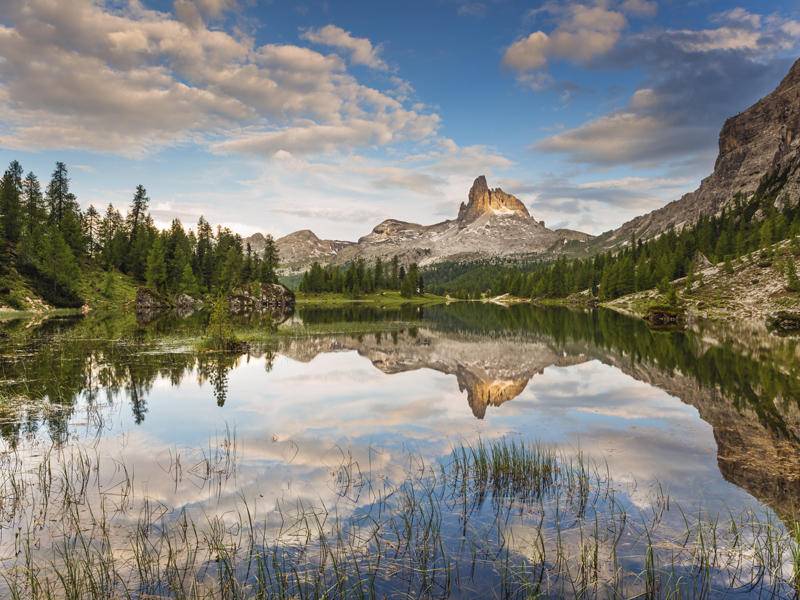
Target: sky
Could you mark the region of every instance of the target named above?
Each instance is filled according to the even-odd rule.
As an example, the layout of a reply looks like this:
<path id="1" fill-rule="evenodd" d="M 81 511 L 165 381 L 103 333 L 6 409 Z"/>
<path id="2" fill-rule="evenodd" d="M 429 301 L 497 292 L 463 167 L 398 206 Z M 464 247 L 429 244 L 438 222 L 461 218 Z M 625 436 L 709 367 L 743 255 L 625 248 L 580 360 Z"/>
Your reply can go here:
<path id="1" fill-rule="evenodd" d="M 357 239 L 387 217 L 427 224 L 454 217 L 478 174 L 523 200 L 534 217 L 553 227 L 567 227 L 597 234 L 691 192 L 713 167 L 721 124 L 773 89 L 800 54 L 800 4 L 795 0 L 746 1 L 608 0 L 541 2 L 506 0 L 301 1 L 221 0 L 4 0 L 0 2 L 0 162 L 16 159 L 46 182 L 57 159 L 66 162 L 81 206 L 126 208 L 138 183 L 148 190 L 152 215 L 161 227 L 177 218 L 191 227 L 201 215 L 246 236 L 258 231 L 278 236 L 308 227 L 324 238 Z"/>

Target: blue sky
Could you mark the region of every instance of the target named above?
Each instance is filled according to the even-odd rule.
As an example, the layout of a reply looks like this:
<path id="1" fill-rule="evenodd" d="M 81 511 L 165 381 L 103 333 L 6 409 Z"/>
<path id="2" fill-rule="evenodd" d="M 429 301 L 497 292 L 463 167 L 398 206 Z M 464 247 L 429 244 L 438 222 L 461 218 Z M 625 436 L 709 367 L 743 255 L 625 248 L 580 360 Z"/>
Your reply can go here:
<path id="1" fill-rule="evenodd" d="M 56 160 L 67 161 L 80 203 L 126 207 L 138 182 L 147 186 L 156 222 L 165 226 L 175 216 L 191 226 L 201 214 L 244 234 L 261 231 L 278 235 L 309 227 L 323 237 L 355 239 L 387 217 L 430 223 L 454 216 L 472 181 L 479 174 L 521 198 L 548 225 L 599 233 L 689 192 L 713 167 L 718 131 L 723 121 L 773 89 L 800 53 L 800 9 L 796 1 L 749 2 L 641 0 L 542 2 L 435 0 L 424 2 L 263 2 L 252 0 L 185 0 L 165 1 L 13 0 L 0 6 L 0 160 L 16 158 L 46 181 Z"/>

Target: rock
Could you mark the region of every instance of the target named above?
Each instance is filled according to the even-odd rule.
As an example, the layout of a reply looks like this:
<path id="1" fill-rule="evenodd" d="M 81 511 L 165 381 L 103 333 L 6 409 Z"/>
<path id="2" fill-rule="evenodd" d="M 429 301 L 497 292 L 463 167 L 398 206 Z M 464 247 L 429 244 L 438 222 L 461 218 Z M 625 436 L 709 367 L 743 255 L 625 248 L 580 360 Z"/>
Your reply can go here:
<path id="1" fill-rule="evenodd" d="M 792 311 L 778 311 L 767 318 L 767 327 L 774 332 L 781 334 L 787 334 L 800 333 L 800 312 Z"/>
<path id="2" fill-rule="evenodd" d="M 137 321 L 145 323 L 150 322 L 162 313 L 172 308 L 171 304 L 167 299 L 151 289 L 144 287 L 137 288 L 135 303 L 135 309 Z"/>
<path id="3" fill-rule="evenodd" d="M 200 309 L 203 307 L 203 301 L 184 293 L 182 293 L 177 295 L 174 302 L 176 313 L 182 317 L 187 316 Z"/>
<path id="4" fill-rule="evenodd" d="M 341 249 L 354 244 L 354 242 L 335 240 L 322 240 L 312 231 L 304 229 L 277 239 L 275 243 L 280 256 L 282 271 L 289 273 L 302 272 L 314 261 L 324 265 L 329 264 Z M 261 254 L 266 246 L 266 237 L 260 233 L 256 233 L 243 241 L 249 243 L 254 253 Z"/>
<path id="5" fill-rule="evenodd" d="M 648 308 L 644 318 L 650 325 L 656 328 L 670 328 L 682 326 L 684 321 L 684 313 L 682 309 L 672 307 L 664 305 L 655 305 Z"/>
<path id="6" fill-rule="evenodd" d="M 141 287 L 137 289 L 136 299 L 135 302 L 136 312 L 150 312 L 163 310 L 171 308 L 171 304 L 167 299 L 151 289 L 145 287 Z"/>
<path id="7" fill-rule="evenodd" d="M 706 269 L 714 266 L 712 262 L 701 252 L 697 252 L 695 259 L 695 266 L 698 271 L 702 271 Z"/>
<path id="8" fill-rule="evenodd" d="M 530 219 L 530 213 L 522 202 L 514 196 L 506 193 L 501 188 L 489 189 L 485 176 L 482 175 L 475 179 L 468 195 L 468 204 L 461 204 L 457 219 L 463 223 L 471 222 L 483 215 L 489 213 L 499 213 L 504 214 L 515 213 Z"/>
<path id="9" fill-rule="evenodd" d="M 295 302 L 295 297 L 293 292 L 281 284 L 263 284 L 254 290 L 247 288 L 241 288 L 236 290 L 227 297 L 231 313 L 235 315 L 242 315 L 256 313 L 270 313 L 274 319 L 284 320 L 293 313 Z"/>

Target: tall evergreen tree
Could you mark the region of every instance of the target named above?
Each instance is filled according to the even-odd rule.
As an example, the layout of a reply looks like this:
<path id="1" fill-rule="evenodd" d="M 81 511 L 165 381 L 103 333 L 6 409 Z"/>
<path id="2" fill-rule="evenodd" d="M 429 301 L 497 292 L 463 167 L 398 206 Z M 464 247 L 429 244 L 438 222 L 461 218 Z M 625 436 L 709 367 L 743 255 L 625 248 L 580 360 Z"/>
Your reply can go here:
<path id="1" fill-rule="evenodd" d="M 26 235 L 30 236 L 34 235 L 34 231 L 46 221 L 47 213 L 39 180 L 33 172 L 30 171 L 23 182 L 23 198 L 25 219 L 25 227 Z"/>
<path id="2" fill-rule="evenodd" d="M 21 165 L 16 161 L 12 161 L 2 179 L 0 194 L 0 214 L 2 218 L 2 227 L 3 235 L 7 241 L 13 244 L 19 241 L 22 232 L 23 220 L 22 206 L 23 186 L 23 171 Z"/>
<path id="3" fill-rule="evenodd" d="M 49 210 L 51 222 L 60 225 L 69 207 L 70 199 L 68 170 L 64 162 L 57 162 L 46 191 L 46 199 Z"/>
<path id="4" fill-rule="evenodd" d="M 279 265 L 279 253 L 274 240 L 271 235 L 267 235 L 265 242 L 265 246 L 262 257 L 260 278 L 260 282 L 266 284 L 273 283 L 277 283 L 278 280 L 276 271 Z"/>

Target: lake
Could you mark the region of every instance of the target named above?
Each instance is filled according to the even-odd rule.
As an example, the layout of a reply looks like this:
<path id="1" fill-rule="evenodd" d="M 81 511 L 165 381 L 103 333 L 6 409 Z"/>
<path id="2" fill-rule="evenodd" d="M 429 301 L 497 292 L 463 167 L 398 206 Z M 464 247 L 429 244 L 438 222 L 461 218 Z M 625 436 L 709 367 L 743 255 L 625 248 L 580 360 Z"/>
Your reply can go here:
<path id="1" fill-rule="evenodd" d="M 2 325 L 0 372 L 2 463 L 0 531 L 4 593 L 25 597 L 265 597 L 793 597 L 799 556 L 795 526 L 800 495 L 800 346 L 795 339 L 698 323 L 689 331 L 653 331 L 640 322 L 609 311 L 459 303 L 385 310 L 369 307 L 301 308 L 274 334 L 235 354 L 197 351 L 206 316 L 138 324 L 130 317 L 15 321 Z M 240 329 L 264 327 L 262 323 L 239 323 Z"/>

